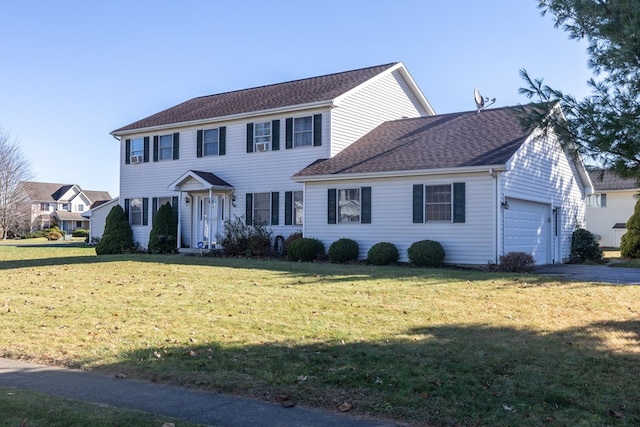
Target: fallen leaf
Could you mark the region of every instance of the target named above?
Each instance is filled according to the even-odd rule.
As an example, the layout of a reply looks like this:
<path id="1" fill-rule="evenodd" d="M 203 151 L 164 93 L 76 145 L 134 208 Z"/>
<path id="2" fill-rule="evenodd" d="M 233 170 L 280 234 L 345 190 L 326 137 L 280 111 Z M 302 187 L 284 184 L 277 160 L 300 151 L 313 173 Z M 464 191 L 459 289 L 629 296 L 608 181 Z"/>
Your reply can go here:
<path id="1" fill-rule="evenodd" d="M 348 402 L 344 402 L 339 406 L 339 410 L 342 412 L 346 412 L 352 409 L 352 404 Z"/>
<path id="2" fill-rule="evenodd" d="M 621 413 L 617 411 L 611 410 L 610 409 L 609 414 L 611 417 L 620 419 L 624 417 L 622 413 Z"/>

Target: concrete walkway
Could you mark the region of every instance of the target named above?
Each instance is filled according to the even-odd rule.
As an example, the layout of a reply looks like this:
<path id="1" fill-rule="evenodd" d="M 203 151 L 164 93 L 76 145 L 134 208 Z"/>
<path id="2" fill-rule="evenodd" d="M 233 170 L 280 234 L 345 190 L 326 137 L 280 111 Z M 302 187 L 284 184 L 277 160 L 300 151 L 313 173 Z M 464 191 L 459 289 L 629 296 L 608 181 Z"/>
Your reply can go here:
<path id="1" fill-rule="evenodd" d="M 0 358 L 0 385 L 14 388 L 35 390 L 72 399 L 103 404 L 177 418 L 188 422 L 213 426 L 243 427 L 248 426 L 308 427 L 323 426 L 348 427 L 383 427 L 397 426 L 393 423 L 367 420 L 337 413 L 298 407 L 285 408 L 281 405 L 262 401 L 228 396 L 128 379 L 118 379 L 84 371 L 57 368 Z"/>
<path id="2" fill-rule="evenodd" d="M 536 268 L 536 273 L 541 274 L 558 276 L 560 278 L 565 278 L 569 280 L 605 283 L 624 285 L 640 285 L 640 269 L 619 267 L 612 267 L 609 265 L 594 265 L 572 264 L 554 264 L 552 265 L 547 265 Z"/>

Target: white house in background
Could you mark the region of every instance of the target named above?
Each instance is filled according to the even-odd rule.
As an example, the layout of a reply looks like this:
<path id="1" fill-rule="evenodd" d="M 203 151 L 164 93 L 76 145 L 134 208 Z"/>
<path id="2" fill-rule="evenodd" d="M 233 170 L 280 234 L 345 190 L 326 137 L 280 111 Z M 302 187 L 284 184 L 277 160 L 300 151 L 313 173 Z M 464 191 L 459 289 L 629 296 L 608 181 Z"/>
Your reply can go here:
<path id="1" fill-rule="evenodd" d="M 101 238 L 104 232 L 106 223 L 106 219 L 112 208 L 118 204 L 120 198 L 116 197 L 116 198 L 94 204 L 92 208 L 81 215 L 89 221 L 89 237 L 88 241 L 91 242 L 96 238 Z"/>
<path id="2" fill-rule="evenodd" d="M 594 189 L 594 192 L 587 195 L 586 221 L 586 228 L 599 238 L 600 246 L 619 248 L 622 235 L 626 234 L 626 223 L 633 213 L 640 187 L 635 179 L 624 179 L 607 170 L 589 170 Z"/>
<path id="3" fill-rule="evenodd" d="M 249 224 L 259 221 L 284 238 L 297 231 L 322 240 L 326 246 L 344 236 L 359 242 L 362 258 L 376 242 L 388 241 L 398 245 L 402 260 L 407 260 L 406 249 L 413 241 L 430 238 L 441 242 L 447 252 L 446 263 L 486 265 L 510 250 L 531 252 L 539 264 L 558 262 L 569 258 L 571 230 L 584 219 L 584 198 L 591 183 L 585 168 L 565 153 L 557 141 L 538 132 L 523 132 L 511 108 L 437 116 L 401 62 L 192 99 L 111 132 L 121 141 L 120 200 L 131 223 L 135 241 L 146 247 L 154 213 L 161 204 L 170 202 L 179 213 L 179 241 L 182 248 L 216 248 L 222 234 L 224 220 L 242 217 Z"/>
<path id="4" fill-rule="evenodd" d="M 92 205 L 98 202 L 111 199 L 110 194 L 106 191 L 82 190 L 79 185 L 26 181 L 20 182 L 20 188 L 31 207 L 31 217 L 30 230 L 35 231 L 55 225 L 69 234 L 77 228 L 89 228 L 89 221 L 81 214 L 90 209 Z"/>

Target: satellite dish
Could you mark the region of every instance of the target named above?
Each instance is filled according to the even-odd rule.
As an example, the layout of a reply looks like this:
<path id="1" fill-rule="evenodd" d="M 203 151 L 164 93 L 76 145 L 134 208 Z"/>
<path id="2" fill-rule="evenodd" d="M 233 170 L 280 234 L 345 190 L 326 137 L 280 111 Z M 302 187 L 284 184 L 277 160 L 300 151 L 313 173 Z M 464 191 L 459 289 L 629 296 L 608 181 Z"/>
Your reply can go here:
<path id="1" fill-rule="evenodd" d="M 496 98 L 489 100 L 489 98 L 483 98 L 480 93 L 480 92 L 476 87 L 474 90 L 474 98 L 477 110 L 478 113 L 494 103 L 495 103 L 496 99 Z M 486 104 L 487 101 L 490 101 L 490 103 Z"/>

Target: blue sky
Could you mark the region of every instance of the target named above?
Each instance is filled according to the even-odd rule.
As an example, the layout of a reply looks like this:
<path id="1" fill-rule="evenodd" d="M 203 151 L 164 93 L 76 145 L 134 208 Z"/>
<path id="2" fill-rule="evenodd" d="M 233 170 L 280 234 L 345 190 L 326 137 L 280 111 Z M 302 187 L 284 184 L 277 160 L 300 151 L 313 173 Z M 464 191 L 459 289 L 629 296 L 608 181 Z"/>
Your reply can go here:
<path id="1" fill-rule="evenodd" d="M 524 84 L 517 72 L 524 67 L 532 76 L 579 98 L 589 95 L 586 45 L 569 39 L 566 33 L 554 27 L 550 16 L 541 17 L 535 0 L 407 0 L 251 1 L 159 0 L 61 1 L 29 0 L 4 3 L 2 11 L 0 86 L 0 125 L 19 141 L 38 181 L 80 184 L 86 190 L 106 190 L 116 197 L 119 193 L 119 144 L 109 133 L 115 129 L 194 97 L 394 62 L 402 61 L 437 113 L 474 110 L 473 91 L 477 86 L 485 97 L 497 98 L 494 107 L 527 103 L 517 90 Z"/>

